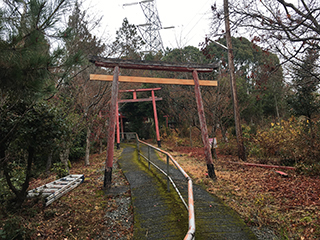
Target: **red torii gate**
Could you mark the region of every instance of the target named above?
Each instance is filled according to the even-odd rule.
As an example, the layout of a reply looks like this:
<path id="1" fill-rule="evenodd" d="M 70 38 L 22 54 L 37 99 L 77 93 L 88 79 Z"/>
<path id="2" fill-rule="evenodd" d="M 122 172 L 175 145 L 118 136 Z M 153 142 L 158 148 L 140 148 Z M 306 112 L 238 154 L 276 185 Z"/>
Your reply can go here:
<path id="1" fill-rule="evenodd" d="M 161 88 L 148 88 L 144 89 L 137 89 L 123 90 L 119 90 L 119 92 L 127 92 L 125 93 L 132 92 L 133 94 L 133 99 L 129 99 L 119 100 L 117 102 L 117 106 L 116 110 L 117 116 L 117 149 L 120 149 L 120 140 L 119 121 L 119 110 L 118 112 L 119 107 L 118 105 L 119 103 L 132 102 L 141 102 L 152 101 L 153 107 L 155 125 L 156 135 L 158 146 L 159 147 L 161 147 L 161 143 L 159 130 L 157 113 L 156 108 L 156 101 L 159 101 L 163 99 L 161 98 L 155 97 L 154 91 L 161 90 Z M 151 98 L 143 98 L 137 99 L 137 92 L 148 92 L 146 91 L 151 91 Z M 123 126 L 120 127 L 123 129 Z"/>
<path id="2" fill-rule="evenodd" d="M 151 62 L 104 58 L 95 56 L 92 56 L 89 60 L 97 66 L 109 68 L 114 68 L 114 72 L 113 77 L 109 75 L 90 75 L 90 80 L 112 81 L 112 90 L 109 127 L 108 132 L 107 157 L 106 161 L 104 181 L 104 189 L 111 185 L 113 161 L 114 145 L 115 125 L 117 114 L 118 85 L 119 81 L 124 82 L 156 83 L 163 84 L 195 85 L 195 93 L 201 130 L 202 140 L 204 145 L 205 155 L 209 177 L 213 179 L 216 179 L 213 162 L 211 154 L 207 128 L 206 123 L 205 116 L 200 89 L 200 85 L 205 86 L 217 86 L 217 81 L 199 80 L 198 76 L 198 72 L 212 72 L 213 70 L 218 68 L 217 64 L 202 65 L 198 64 L 177 64 L 158 62 Z M 193 80 L 178 79 L 156 78 L 131 77 L 129 76 L 119 76 L 119 68 L 150 70 L 172 71 L 185 72 L 192 72 Z"/>

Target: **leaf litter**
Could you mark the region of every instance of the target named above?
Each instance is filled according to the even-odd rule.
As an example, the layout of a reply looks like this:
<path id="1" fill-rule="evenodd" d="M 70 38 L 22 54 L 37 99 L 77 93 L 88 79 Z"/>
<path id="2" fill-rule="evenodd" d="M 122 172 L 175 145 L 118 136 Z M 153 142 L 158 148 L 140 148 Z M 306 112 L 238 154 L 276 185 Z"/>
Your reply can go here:
<path id="1" fill-rule="evenodd" d="M 177 146 L 167 144 L 166 149 L 171 152 L 174 157 L 186 172 L 191 175 L 195 183 L 202 184 L 209 192 L 218 196 L 227 204 L 239 213 L 246 223 L 254 228 L 263 229 L 267 228 L 275 232 L 278 239 L 320 239 L 320 178 L 307 176 L 298 174 L 293 170 L 284 170 L 288 175 L 288 177 L 283 177 L 276 173 L 273 169 L 241 165 L 232 163 L 240 161 L 236 157 L 218 154 L 218 158 L 214 162 L 217 177 L 218 181 L 212 181 L 205 173 L 207 173 L 203 148 L 196 148 Z M 248 161 L 256 162 L 255 158 Z"/>
<path id="2" fill-rule="evenodd" d="M 164 149 L 169 151 L 172 155 L 192 178 L 195 183 L 203 185 L 209 192 L 218 196 L 227 204 L 239 213 L 247 225 L 266 231 L 270 229 L 275 232 L 278 238 L 299 239 L 313 239 L 320 238 L 320 179 L 316 177 L 310 177 L 298 174 L 291 170 L 285 171 L 290 177 L 284 178 L 274 172 L 275 170 L 231 164 L 238 160 L 233 157 L 220 155 L 214 163 L 218 180 L 214 181 L 207 177 L 203 148 L 195 147 L 174 147 L 163 142 Z M 85 182 L 46 208 L 42 208 L 42 202 L 35 199 L 28 200 L 25 204 L 26 212 L 19 213 L 24 220 L 24 225 L 28 228 L 33 230 L 32 239 L 131 239 L 133 235 L 133 213 L 131 203 L 131 195 L 128 184 L 116 162 L 122 151 L 116 150 L 111 189 L 117 189 L 106 194 L 102 191 L 104 167 L 106 153 L 92 155 L 90 159 L 90 166 L 84 166 L 83 160 L 72 164 L 71 173 L 85 175 Z M 52 175 L 47 178 L 34 179 L 30 185 L 30 189 L 54 180 L 56 176 Z M 258 239 L 269 239 L 262 237 Z"/>

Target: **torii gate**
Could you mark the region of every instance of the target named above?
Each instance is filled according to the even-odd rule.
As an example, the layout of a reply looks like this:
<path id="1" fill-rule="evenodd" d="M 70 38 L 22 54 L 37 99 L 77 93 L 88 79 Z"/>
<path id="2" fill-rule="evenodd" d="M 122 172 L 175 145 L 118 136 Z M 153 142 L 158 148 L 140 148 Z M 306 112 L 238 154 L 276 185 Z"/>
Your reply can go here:
<path id="1" fill-rule="evenodd" d="M 215 179 L 216 177 L 212 158 L 210 148 L 208 133 L 200 88 L 200 86 L 217 86 L 217 81 L 199 80 L 198 76 L 198 72 L 212 72 L 213 70 L 218 68 L 217 64 L 202 65 L 196 64 L 177 64 L 157 62 L 150 62 L 129 60 L 105 58 L 94 56 L 92 56 L 89 61 L 92 62 L 97 66 L 109 68 L 114 68 L 113 78 L 111 75 L 104 75 L 90 74 L 90 80 L 108 81 L 112 81 L 112 87 L 110 117 L 108 131 L 107 157 L 106 161 L 104 181 L 103 187 L 106 188 L 111 185 L 113 161 L 114 146 L 115 134 L 116 110 L 118 95 L 118 82 L 156 83 L 163 84 L 195 85 L 195 93 L 199 118 L 202 138 L 209 178 Z M 119 76 L 119 68 L 150 70 L 172 71 L 185 72 L 192 72 L 193 80 L 179 79 L 157 78 L 134 77 L 128 76 Z"/>
<path id="2" fill-rule="evenodd" d="M 155 127 L 157 143 L 158 143 L 158 147 L 161 147 L 160 135 L 159 130 L 157 113 L 156 106 L 156 101 L 159 101 L 163 99 L 155 96 L 154 91 L 161 90 L 161 88 L 146 88 L 144 89 L 137 89 L 123 90 L 119 90 L 119 92 L 124 92 L 128 93 L 131 92 L 133 93 L 133 97 L 132 99 L 128 99 L 118 100 L 117 103 L 116 110 L 117 120 L 116 124 L 117 128 L 117 149 L 120 149 L 120 140 L 119 121 L 119 103 L 134 102 L 141 102 L 152 101 L 154 116 Z M 146 91 L 151 91 L 151 98 L 143 98 L 137 99 L 137 92 L 148 92 Z M 123 132 L 122 118 L 121 121 L 121 128 Z"/>

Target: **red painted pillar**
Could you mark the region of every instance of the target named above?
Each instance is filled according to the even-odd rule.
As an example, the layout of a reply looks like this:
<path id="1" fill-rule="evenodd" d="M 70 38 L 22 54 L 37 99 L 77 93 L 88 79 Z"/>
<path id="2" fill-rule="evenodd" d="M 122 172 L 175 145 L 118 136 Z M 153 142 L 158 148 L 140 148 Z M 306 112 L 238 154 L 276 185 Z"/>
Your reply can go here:
<path id="1" fill-rule="evenodd" d="M 122 138 L 124 141 L 124 134 L 123 121 L 123 116 L 121 113 L 120 116 L 121 128 Z"/>
<path id="2" fill-rule="evenodd" d="M 120 149 L 120 135 L 119 120 L 119 114 L 118 105 L 119 107 L 118 103 L 118 99 L 117 98 L 116 109 L 116 120 L 117 136 L 117 149 Z"/>
<path id="3" fill-rule="evenodd" d="M 103 187 L 104 189 L 110 187 L 112 178 L 113 157 L 114 153 L 115 128 L 116 114 L 117 114 L 116 109 L 117 102 L 118 96 L 118 88 L 119 70 L 119 66 L 116 66 L 114 69 L 113 81 L 112 86 L 111 99 L 110 114 L 109 119 L 107 147 L 107 155 L 105 169 L 104 183 Z"/>
<path id="4" fill-rule="evenodd" d="M 157 139 L 158 147 L 161 147 L 161 144 L 159 130 L 158 121 L 156 108 L 156 104 L 154 90 L 151 91 L 152 95 L 152 99 L 154 114 L 154 118 L 156 131 L 156 135 Z"/>
<path id="5" fill-rule="evenodd" d="M 209 176 L 213 179 L 216 179 L 212 157 L 210 149 L 210 145 L 208 136 L 208 132 L 206 122 L 203 104 L 200 88 L 198 74 L 196 70 L 194 70 L 193 73 L 193 77 L 195 85 L 195 93 L 199 118 L 201 131 L 203 144 L 204 144 L 204 149 L 207 166 Z"/>

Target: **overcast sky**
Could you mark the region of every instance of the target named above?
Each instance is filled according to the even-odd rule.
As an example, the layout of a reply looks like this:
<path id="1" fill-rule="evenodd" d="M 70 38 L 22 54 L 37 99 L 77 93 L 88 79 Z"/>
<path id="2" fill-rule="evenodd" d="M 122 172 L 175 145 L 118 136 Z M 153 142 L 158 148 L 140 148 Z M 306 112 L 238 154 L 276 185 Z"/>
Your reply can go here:
<path id="1" fill-rule="evenodd" d="M 162 27 L 174 26 L 174 29 L 164 29 L 160 31 L 164 47 L 174 48 L 188 46 L 190 45 L 198 47 L 199 42 L 204 41 L 205 35 L 209 33 L 210 17 L 211 17 L 210 10 L 216 0 L 155 0 Z M 146 23 L 145 17 L 139 4 L 128 6 L 123 6 L 123 4 L 138 2 L 140 2 L 135 0 L 84 0 L 84 7 L 89 7 L 91 13 L 96 13 L 97 16 L 103 16 L 103 23 L 100 32 L 96 34 L 98 38 L 102 31 L 105 34 L 104 39 L 108 35 L 113 39 L 117 30 L 121 27 L 122 22 L 125 17 L 128 19 L 129 23 L 136 25 Z"/>

